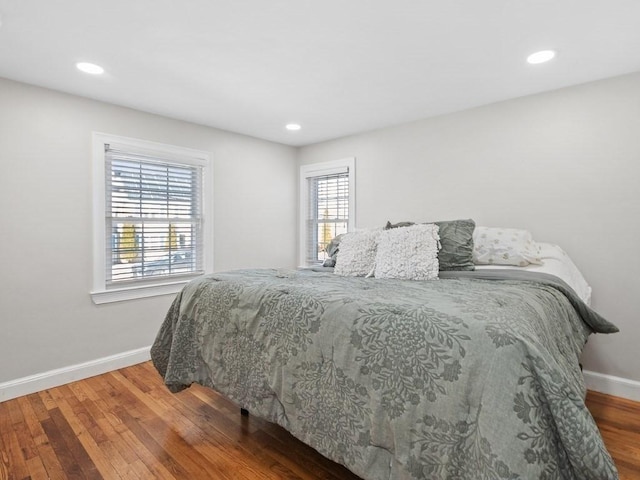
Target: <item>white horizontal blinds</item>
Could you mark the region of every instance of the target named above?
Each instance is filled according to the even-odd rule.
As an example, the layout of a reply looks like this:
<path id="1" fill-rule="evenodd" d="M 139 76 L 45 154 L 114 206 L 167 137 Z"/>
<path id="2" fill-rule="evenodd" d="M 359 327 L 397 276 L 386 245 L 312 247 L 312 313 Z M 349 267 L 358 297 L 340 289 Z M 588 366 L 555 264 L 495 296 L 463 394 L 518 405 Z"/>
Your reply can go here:
<path id="1" fill-rule="evenodd" d="M 106 146 L 105 158 L 106 172 L 106 281 L 108 285 L 189 274 L 203 273 L 202 247 L 203 243 L 202 222 L 202 166 L 185 164 L 144 154 L 122 151 Z"/>
<path id="2" fill-rule="evenodd" d="M 349 213 L 349 175 L 348 170 L 343 172 L 311 177 L 308 178 L 309 202 L 309 213 L 307 225 L 307 264 L 319 264 L 329 257 L 325 249 L 333 237 L 347 232 Z"/>

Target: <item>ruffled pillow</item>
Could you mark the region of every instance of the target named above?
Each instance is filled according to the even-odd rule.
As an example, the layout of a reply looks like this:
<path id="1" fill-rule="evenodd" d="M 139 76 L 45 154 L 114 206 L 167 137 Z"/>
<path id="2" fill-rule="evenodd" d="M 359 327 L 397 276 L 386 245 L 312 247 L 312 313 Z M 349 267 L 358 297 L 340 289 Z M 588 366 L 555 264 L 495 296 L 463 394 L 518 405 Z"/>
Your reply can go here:
<path id="1" fill-rule="evenodd" d="M 502 265 L 525 266 L 531 264 L 542 264 L 539 245 L 534 242 L 531 233 L 525 230 L 509 228 L 482 227 L 478 225 L 473 234 L 474 245 L 473 258 L 474 263 L 480 265 Z"/>
<path id="2" fill-rule="evenodd" d="M 375 262 L 375 277 L 414 280 L 430 280 L 438 278 L 439 267 L 438 258 L 439 237 L 438 233 L 439 227 L 434 224 L 421 224 L 402 228 L 385 230 L 380 234 Z"/>
<path id="3" fill-rule="evenodd" d="M 334 273 L 343 276 L 365 276 L 369 275 L 373 272 L 375 264 L 377 243 L 382 230 L 364 230 L 347 233 L 340 240 L 335 266 Z"/>

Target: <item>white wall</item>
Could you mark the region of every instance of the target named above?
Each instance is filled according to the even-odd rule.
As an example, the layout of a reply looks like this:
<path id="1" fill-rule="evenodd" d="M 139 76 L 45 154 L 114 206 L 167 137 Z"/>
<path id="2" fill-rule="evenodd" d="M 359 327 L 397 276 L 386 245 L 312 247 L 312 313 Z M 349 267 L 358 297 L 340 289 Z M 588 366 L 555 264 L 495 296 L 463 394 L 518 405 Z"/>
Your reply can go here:
<path id="1" fill-rule="evenodd" d="M 388 220 L 427 220 L 472 217 L 480 224 L 529 228 L 538 240 L 559 243 L 569 252 L 594 288 L 593 306 L 622 329 L 622 334 L 592 337 L 584 358 L 586 369 L 640 382 L 640 360 L 636 354 L 640 340 L 640 258 L 638 254 L 640 229 L 640 77 L 638 73 L 301 148 L 297 153 L 301 164 L 356 156 L 358 227 L 381 226 Z M 169 296 L 97 306 L 88 297 L 91 286 L 91 134 L 92 130 L 210 151 L 214 162 L 215 270 L 249 267 L 293 267 L 296 263 L 297 175 L 296 149 L 247 137 L 0 79 L 0 383 L 145 347 L 151 343 L 173 297 Z"/>
<path id="2" fill-rule="evenodd" d="M 90 300 L 92 255 L 91 250 L 91 132 L 96 131 L 209 151 L 214 164 L 214 261 L 216 270 L 249 267 L 292 267 L 296 265 L 297 171 L 294 148 L 9 81 L 0 78 L 0 384 L 25 377 L 149 346 L 174 296 L 168 296 L 96 306 Z"/>
<path id="3" fill-rule="evenodd" d="M 479 225 L 528 228 L 537 240 L 560 244 L 576 262 L 593 288 L 593 307 L 621 328 L 620 334 L 592 336 L 584 356 L 585 369 L 640 382 L 640 320 L 640 84 L 640 73 L 629 75 L 514 100 L 301 148 L 297 157 L 302 164 L 356 156 L 356 207 L 358 228 L 383 226 L 386 221 L 423 221 L 473 217 Z"/>

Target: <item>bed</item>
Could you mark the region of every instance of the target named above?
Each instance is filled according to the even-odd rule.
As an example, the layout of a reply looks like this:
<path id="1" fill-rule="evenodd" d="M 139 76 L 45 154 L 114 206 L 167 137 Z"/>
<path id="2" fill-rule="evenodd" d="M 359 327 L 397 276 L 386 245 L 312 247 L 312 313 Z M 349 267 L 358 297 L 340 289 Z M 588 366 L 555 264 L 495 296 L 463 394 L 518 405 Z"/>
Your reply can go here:
<path id="1" fill-rule="evenodd" d="M 585 388 L 578 359 L 590 333 L 614 333 L 617 328 L 592 310 L 574 282 L 543 271 L 499 267 L 439 271 L 436 279 L 427 281 L 342 275 L 322 270 L 244 270 L 212 274 L 190 282 L 174 299 L 150 352 L 154 364 L 170 391 L 176 392 L 197 383 L 217 390 L 250 413 L 279 424 L 303 442 L 367 480 L 442 479 L 616 479 L 618 473 L 584 402 Z"/>

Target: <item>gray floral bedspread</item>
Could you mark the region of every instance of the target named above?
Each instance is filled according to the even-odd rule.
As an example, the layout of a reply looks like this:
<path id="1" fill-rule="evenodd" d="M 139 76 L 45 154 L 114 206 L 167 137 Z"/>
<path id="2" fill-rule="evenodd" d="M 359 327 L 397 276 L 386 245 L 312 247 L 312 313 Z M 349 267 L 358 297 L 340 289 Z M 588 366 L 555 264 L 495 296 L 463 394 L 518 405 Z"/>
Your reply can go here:
<path id="1" fill-rule="evenodd" d="M 616 328 L 580 302 L 566 285 L 545 276 L 503 279 L 487 273 L 449 272 L 439 280 L 420 282 L 342 277 L 309 271 L 246 270 L 210 275 L 189 283 L 175 299 L 151 349 L 152 361 L 174 393 L 195 382 L 215 389 L 255 415 L 280 424 L 305 443 L 367 480 L 392 479 L 616 479 L 618 473 L 584 402 L 585 390 L 578 359 L 590 332 L 617 332 Z"/>

